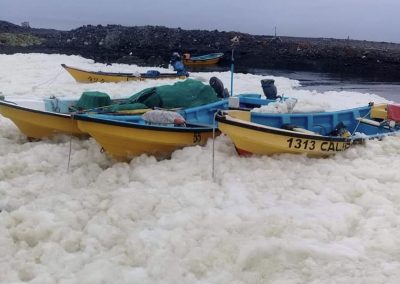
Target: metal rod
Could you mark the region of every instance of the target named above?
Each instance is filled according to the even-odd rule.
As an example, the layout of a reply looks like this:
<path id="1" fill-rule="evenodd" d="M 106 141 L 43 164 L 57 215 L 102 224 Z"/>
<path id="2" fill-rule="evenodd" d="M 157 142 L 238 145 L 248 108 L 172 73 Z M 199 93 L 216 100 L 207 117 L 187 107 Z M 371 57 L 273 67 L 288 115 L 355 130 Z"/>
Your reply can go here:
<path id="1" fill-rule="evenodd" d="M 213 120 L 213 134 L 212 151 L 212 178 L 215 183 L 215 136 L 216 120 L 216 116 L 218 112 L 218 111 L 214 113 Z"/>
<path id="2" fill-rule="evenodd" d="M 233 96 L 233 82 L 234 66 L 234 48 L 232 45 L 231 60 L 231 89 L 230 96 Z"/>
<path id="3" fill-rule="evenodd" d="M 70 164 L 71 157 L 72 145 L 72 137 L 70 137 L 69 146 L 69 152 L 68 159 L 67 172 L 69 172 Z"/>

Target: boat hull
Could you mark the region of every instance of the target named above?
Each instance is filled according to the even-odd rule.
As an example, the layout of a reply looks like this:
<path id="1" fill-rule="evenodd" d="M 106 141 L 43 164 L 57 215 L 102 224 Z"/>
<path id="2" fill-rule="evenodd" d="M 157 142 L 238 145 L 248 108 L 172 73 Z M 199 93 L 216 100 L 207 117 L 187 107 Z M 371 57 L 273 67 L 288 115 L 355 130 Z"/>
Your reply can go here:
<path id="1" fill-rule="evenodd" d="M 187 59 L 184 58 L 183 61 L 184 65 L 190 66 L 203 65 L 210 65 L 217 64 L 224 54 L 222 53 L 218 53 L 214 54 L 206 55 L 195 57 L 194 57 Z"/>
<path id="2" fill-rule="evenodd" d="M 144 154 L 152 155 L 160 159 L 169 157 L 173 151 L 184 147 L 198 145 L 204 145 L 213 135 L 212 129 L 205 129 L 189 130 L 184 128 L 168 129 L 161 127 L 141 125 L 120 126 L 106 123 L 99 121 L 92 120 L 88 118 L 81 118 L 78 121 L 78 126 L 81 131 L 89 133 L 102 147 L 109 155 L 118 160 L 128 160 L 136 156 Z"/>
<path id="3" fill-rule="evenodd" d="M 156 77 L 145 76 L 143 73 L 142 76 L 136 76 L 132 74 L 124 73 L 119 73 L 97 72 L 87 71 L 67 66 L 63 63 L 62 66 L 77 82 L 84 83 L 94 83 L 101 82 L 99 83 L 115 82 L 138 81 L 163 79 L 184 79 L 188 78 L 184 75 L 168 74 L 161 74 Z"/>
<path id="4" fill-rule="evenodd" d="M 78 136 L 86 135 L 77 126 L 76 121 L 72 119 L 70 115 L 64 114 L 59 114 L 47 112 L 46 111 L 34 110 L 27 108 L 7 103 L 0 102 L 0 114 L 13 121 L 13 122 L 23 134 L 30 138 L 38 139 L 47 138 L 57 134 L 68 134 Z"/>
<path id="5" fill-rule="evenodd" d="M 190 66 L 205 65 L 210 65 L 217 64 L 219 62 L 220 58 L 215 58 L 217 59 L 203 60 L 196 60 L 184 59 L 183 61 L 184 65 Z"/>
<path id="6" fill-rule="evenodd" d="M 264 126 L 253 123 L 243 123 L 237 120 L 229 120 L 225 118 L 217 117 L 219 130 L 230 137 L 240 155 L 248 155 L 252 154 L 263 155 L 269 155 L 286 153 L 297 154 L 304 154 L 317 157 L 328 156 L 348 149 L 351 145 L 362 143 L 363 139 L 350 140 L 352 139 L 337 137 L 329 137 L 317 135 L 298 133 L 294 131 L 279 129 L 272 127 Z"/>

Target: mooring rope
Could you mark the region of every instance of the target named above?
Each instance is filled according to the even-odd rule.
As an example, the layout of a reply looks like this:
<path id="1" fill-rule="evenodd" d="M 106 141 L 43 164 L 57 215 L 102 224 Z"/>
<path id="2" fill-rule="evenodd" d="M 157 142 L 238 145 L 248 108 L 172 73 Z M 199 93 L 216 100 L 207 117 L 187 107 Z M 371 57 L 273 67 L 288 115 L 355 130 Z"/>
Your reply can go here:
<path id="1" fill-rule="evenodd" d="M 31 88 L 34 89 L 40 86 L 48 84 L 50 86 L 60 75 L 63 71 L 62 67 L 59 72 L 53 77 L 42 83 L 36 85 Z"/>
<path id="2" fill-rule="evenodd" d="M 212 178 L 215 183 L 215 138 L 216 120 L 216 116 L 218 112 L 219 111 L 216 111 L 213 116 L 213 134 L 212 151 Z"/>
<path id="3" fill-rule="evenodd" d="M 353 141 L 353 136 L 355 133 L 361 122 L 361 120 L 358 120 L 358 122 L 356 126 L 351 134 L 352 139 Z M 362 117 L 363 118 L 367 117 L 371 112 L 372 110 L 372 106 L 371 108 L 368 112 L 367 114 Z"/>
<path id="4" fill-rule="evenodd" d="M 70 164 L 71 157 L 72 145 L 72 136 L 70 137 L 69 146 L 69 152 L 68 159 L 67 172 L 69 172 Z"/>

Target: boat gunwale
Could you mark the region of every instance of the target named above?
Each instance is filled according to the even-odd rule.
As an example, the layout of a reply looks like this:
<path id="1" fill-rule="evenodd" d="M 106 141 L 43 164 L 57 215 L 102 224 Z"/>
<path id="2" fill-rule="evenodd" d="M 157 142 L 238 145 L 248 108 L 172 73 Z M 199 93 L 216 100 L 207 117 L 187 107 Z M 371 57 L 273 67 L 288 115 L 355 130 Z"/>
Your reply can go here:
<path id="1" fill-rule="evenodd" d="M 147 124 L 138 124 L 140 123 L 121 121 L 108 119 L 96 118 L 92 116 L 83 114 L 75 114 L 71 117 L 78 121 L 82 121 L 95 123 L 115 126 L 134 129 L 139 129 L 151 131 L 177 132 L 185 133 L 190 132 L 200 133 L 213 131 L 214 127 L 192 127 L 188 128 L 184 127 L 163 126 Z M 192 123 L 187 122 L 188 126 Z M 215 130 L 218 131 L 217 127 L 215 127 Z"/>
<path id="2" fill-rule="evenodd" d="M 260 124 L 260 126 L 248 124 L 249 123 L 244 123 L 237 121 L 231 120 L 226 117 L 230 115 L 224 115 L 216 114 L 216 121 L 230 125 L 241 127 L 247 129 L 254 130 L 266 133 L 274 134 L 282 136 L 288 136 L 298 138 L 317 140 L 322 141 L 345 142 L 349 142 L 351 143 L 365 141 L 363 140 L 368 139 L 368 137 L 350 138 L 337 137 L 333 137 L 309 134 L 301 133 L 297 132 L 265 125 Z"/>
<path id="3" fill-rule="evenodd" d="M 5 106 L 21 110 L 29 112 L 37 113 L 45 115 L 50 115 L 54 116 L 67 118 L 71 118 L 72 114 L 73 113 L 67 113 L 69 114 L 63 113 L 51 112 L 49 111 L 34 109 L 18 105 L 18 104 L 11 102 L 4 101 L 0 100 L 0 107 L 1 105 Z"/>
<path id="4" fill-rule="evenodd" d="M 140 73 L 139 72 L 140 76 L 135 76 L 134 73 L 127 73 L 111 72 L 97 71 L 93 71 L 85 70 L 74 67 L 69 66 L 65 64 L 61 64 L 62 67 L 68 71 L 67 69 L 71 69 L 77 71 L 90 74 L 94 74 L 104 76 L 114 76 L 121 77 L 136 78 L 140 79 L 141 78 L 149 79 L 154 78 L 165 78 L 163 77 L 170 78 L 178 78 L 189 77 L 185 75 L 178 75 L 175 73 L 161 73 L 156 77 L 149 76 L 148 77 L 146 73 Z"/>
<path id="5" fill-rule="evenodd" d="M 210 53 L 212 54 L 208 54 L 199 56 L 195 56 L 188 59 L 184 59 L 188 61 L 196 61 L 194 62 L 202 61 L 206 61 L 218 59 L 223 57 L 224 55 L 224 53 Z M 214 55 L 213 57 L 207 58 L 199 58 L 205 56 L 206 56 L 209 55 Z"/>

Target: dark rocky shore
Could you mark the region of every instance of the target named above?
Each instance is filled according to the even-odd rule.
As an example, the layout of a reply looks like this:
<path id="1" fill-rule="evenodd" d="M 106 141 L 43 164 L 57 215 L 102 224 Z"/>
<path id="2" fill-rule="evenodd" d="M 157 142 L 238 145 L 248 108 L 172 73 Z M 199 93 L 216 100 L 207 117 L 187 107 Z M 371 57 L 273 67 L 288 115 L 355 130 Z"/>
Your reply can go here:
<path id="1" fill-rule="evenodd" d="M 24 27 L 6 22 L 0 20 L 0 52 L 5 54 L 38 52 L 43 53 L 55 53 L 80 55 L 104 63 L 123 63 L 153 66 L 167 66 L 172 52 L 189 53 L 196 55 L 218 52 L 224 52 L 225 56 L 220 64 L 224 66 L 230 66 L 231 40 L 234 36 L 240 36 L 240 45 L 235 48 L 235 66 L 243 70 L 251 68 L 280 69 L 338 73 L 348 76 L 358 76 L 374 80 L 389 81 L 400 81 L 400 44 L 381 42 L 362 41 L 345 39 L 285 37 L 262 36 L 233 32 L 194 30 L 187 30 L 157 26 L 127 27 L 118 25 L 96 26 L 89 25 L 68 31 Z"/>

